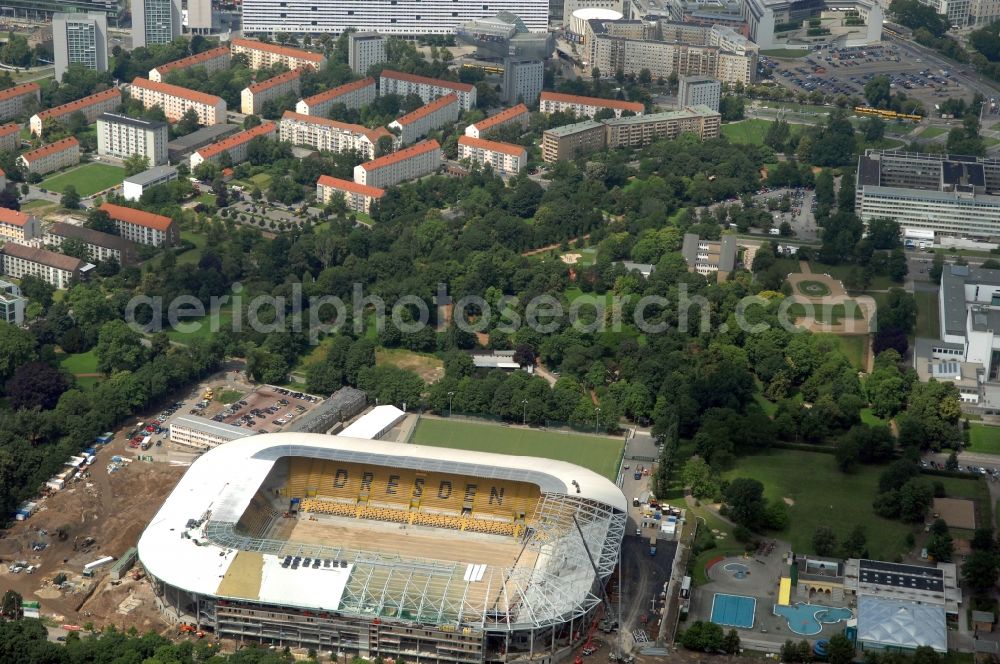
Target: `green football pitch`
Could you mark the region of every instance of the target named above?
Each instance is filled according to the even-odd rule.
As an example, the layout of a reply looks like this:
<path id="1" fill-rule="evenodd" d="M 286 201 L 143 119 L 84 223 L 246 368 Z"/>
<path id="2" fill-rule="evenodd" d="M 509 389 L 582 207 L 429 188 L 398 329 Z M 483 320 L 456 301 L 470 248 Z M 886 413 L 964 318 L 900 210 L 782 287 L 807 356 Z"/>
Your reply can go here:
<path id="1" fill-rule="evenodd" d="M 522 428 L 491 423 L 483 423 L 455 420 L 421 418 L 411 439 L 411 443 L 458 449 L 540 457 L 570 462 L 592 470 L 614 481 L 617 477 L 618 467 L 624 447 L 624 437 L 616 438 Z"/>

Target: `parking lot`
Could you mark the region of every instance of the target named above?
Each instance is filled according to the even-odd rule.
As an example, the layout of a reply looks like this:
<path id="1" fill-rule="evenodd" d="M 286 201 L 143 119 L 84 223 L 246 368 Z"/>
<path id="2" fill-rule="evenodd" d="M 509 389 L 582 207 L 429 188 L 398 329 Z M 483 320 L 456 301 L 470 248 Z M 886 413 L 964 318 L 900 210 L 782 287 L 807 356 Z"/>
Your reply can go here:
<path id="1" fill-rule="evenodd" d="M 213 420 L 239 427 L 245 427 L 260 433 L 273 433 L 281 430 L 322 400 L 318 397 L 287 389 L 269 386 L 263 386 L 254 391 L 211 416 Z"/>
<path id="2" fill-rule="evenodd" d="M 788 222 L 795 238 L 805 241 L 811 241 L 817 239 L 818 233 L 816 222 L 814 217 L 816 206 L 813 189 L 799 188 L 788 188 L 766 189 L 754 196 L 754 200 L 759 204 L 764 205 L 772 212 L 774 217 L 773 228 L 777 229 L 782 222 Z"/>
<path id="3" fill-rule="evenodd" d="M 943 69 L 901 50 L 897 45 L 884 44 L 864 47 L 844 48 L 824 48 L 814 51 L 804 58 L 790 59 L 761 58 L 761 64 L 772 80 L 782 86 L 796 91 L 811 92 L 817 91 L 828 95 L 844 95 L 864 98 L 864 86 L 874 77 L 883 74 L 889 76 L 892 92 L 901 92 L 922 102 L 930 115 L 936 104 L 950 97 L 971 99 L 973 93 L 959 82 L 959 75 L 963 72 Z"/>

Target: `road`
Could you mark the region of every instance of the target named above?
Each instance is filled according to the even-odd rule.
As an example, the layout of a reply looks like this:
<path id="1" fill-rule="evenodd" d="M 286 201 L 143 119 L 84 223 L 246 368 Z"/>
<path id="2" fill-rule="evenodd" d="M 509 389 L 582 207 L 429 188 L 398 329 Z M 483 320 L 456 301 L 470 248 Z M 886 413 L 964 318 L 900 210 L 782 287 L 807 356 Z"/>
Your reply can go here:
<path id="1" fill-rule="evenodd" d="M 963 64 L 948 60 L 933 50 L 911 41 L 894 38 L 886 34 L 885 38 L 900 48 L 900 57 L 907 55 L 913 59 L 919 58 L 939 69 L 949 69 L 959 82 L 973 91 L 981 93 L 985 98 L 1000 96 L 1000 87 L 975 73 L 971 64 Z M 959 73 L 963 71 L 968 72 L 965 74 Z"/>

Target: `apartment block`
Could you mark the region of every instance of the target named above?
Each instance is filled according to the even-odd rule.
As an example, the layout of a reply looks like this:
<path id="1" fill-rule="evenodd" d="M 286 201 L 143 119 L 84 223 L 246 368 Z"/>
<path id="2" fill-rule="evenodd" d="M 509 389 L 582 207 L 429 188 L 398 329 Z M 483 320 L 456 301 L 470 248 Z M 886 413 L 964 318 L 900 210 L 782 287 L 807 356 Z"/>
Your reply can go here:
<path id="1" fill-rule="evenodd" d="M 125 239 L 136 243 L 157 246 L 164 245 L 176 245 L 180 238 L 179 228 L 169 217 L 127 207 L 104 202 L 99 208 L 107 213 L 118 229 L 120 236 Z"/>
<path id="2" fill-rule="evenodd" d="M 52 33 L 55 77 L 56 81 L 62 81 L 64 75 L 71 64 L 78 64 L 88 69 L 101 72 L 108 71 L 107 17 L 104 13 L 98 12 L 63 13 L 57 11 L 52 18 Z"/>
<path id="3" fill-rule="evenodd" d="M 286 111 L 279 123 L 279 140 L 297 145 L 311 147 L 317 150 L 336 152 L 357 151 L 369 160 L 374 158 L 379 139 L 383 137 L 395 138 L 384 126 L 373 130 L 361 125 L 345 123 L 328 119 Z"/>
<path id="4" fill-rule="evenodd" d="M 324 204 L 328 204 L 337 197 L 342 197 L 349 209 L 370 214 L 372 203 L 378 201 L 385 193 L 384 189 L 365 185 L 325 175 L 321 175 L 317 182 L 316 199 Z"/>
<path id="5" fill-rule="evenodd" d="M 231 51 L 233 55 L 245 54 L 248 59 L 250 68 L 255 70 L 271 66 L 278 63 L 284 64 L 289 70 L 310 66 L 317 70 L 321 69 L 326 63 L 326 57 L 321 54 L 294 48 L 243 38 L 236 38 L 231 41 Z"/>
<path id="6" fill-rule="evenodd" d="M 48 247 L 57 249 L 68 239 L 79 240 L 85 245 L 89 253 L 89 259 L 98 262 L 113 260 L 122 265 L 130 265 L 136 263 L 137 257 L 134 245 L 127 240 L 119 236 L 94 230 L 81 226 L 59 222 L 53 222 L 48 228 L 43 237 L 44 244 Z"/>
<path id="7" fill-rule="evenodd" d="M 194 110 L 198 117 L 199 124 L 207 126 L 226 122 L 226 103 L 220 97 L 161 82 L 156 82 L 140 77 L 133 80 L 129 90 L 130 95 L 142 103 L 146 109 L 160 105 L 169 121 L 178 121 L 189 108 Z"/>
<path id="8" fill-rule="evenodd" d="M 465 111 L 469 110 L 476 105 L 476 91 L 474 85 L 399 72 L 391 70 L 384 70 L 381 74 L 379 81 L 379 91 L 380 95 L 391 94 L 396 94 L 404 97 L 410 94 L 416 94 L 426 103 L 430 103 L 433 99 L 453 93 L 458 96 L 460 107 Z"/>
<path id="9" fill-rule="evenodd" d="M 504 71 L 502 89 L 505 103 L 510 104 L 521 102 L 532 105 L 536 103 L 544 85 L 544 63 L 537 59 L 528 59 L 506 58 L 504 62 Z"/>
<path id="10" fill-rule="evenodd" d="M 721 98 L 721 82 L 714 78 L 702 76 L 682 76 L 679 80 L 678 104 L 680 108 L 703 105 L 715 111 L 719 110 Z"/>
<path id="11" fill-rule="evenodd" d="M 459 159 L 465 159 L 478 164 L 491 166 L 494 171 L 502 177 L 514 175 L 522 171 L 527 166 L 527 150 L 522 146 L 467 136 L 461 136 L 458 140 L 458 151 Z"/>
<path id="12" fill-rule="evenodd" d="M 21 144 L 20 133 L 23 125 L 16 123 L 10 123 L 0 126 L 0 152 L 10 152 L 18 150 Z"/>
<path id="13" fill-rule="evenodd" d="M 182 25 L 181 0 L 131 0 L 132 22 L 132 47 L 136 48 L 156 44 L 167 44 L 181 35 Z"/>
<path id="14" fill-rule="evenodd" d="M 603 149 L 606 143 L 606 128 L 604 124 L 591 120 L 581 122 L 550 129 L 543 132 L 542 141 L 542 150 L 543 160 L 548 163 L 564 160 L 571 160 L 582 154 Z"/>
<path id="15" fill-rule="evenodd" d="M 369 77 L 339 86 L 299 101 L 296 106 L 296 112 L 305 115 L 328 117 L 333 107 L 338 104 L 342 104 L 348 109 L 359 109 L 374 102 L 377 95 L 376 82 L 374 78 Z"/>
<path id="16" fill-rule="evenodd" d="M 354 179 L 356 183 L 384 189 L 404 181 L 415 179 L 434 172 L 441 166 L 442 160 L 440 146 L 436 140 L 426 140 L 399 151 L 356 166 L 354 170 Z"/>
<path id="17" fill-rule="evenodd" d="M 196 67 L 202 67 L 208 75 L 229 68 L 231 59 L 231 53 L 228 47 L 221 46 L 160 65 L 150 70 L 148 76 L 149 80 L 156 82 L 164 82 L 164 78 L 170 73 Z"/>
<path id="18" fill-rule="evenodd" d="M 388 125 L 389 129 L 398 132 L 400 143 L 406 145 L 414 142 L 434 129 L 457 122 L 460 112 L 458 96 L 453 93 L 437 99 L 395 120 Z"/>
<path id="19" fill-rule="evenodd" d="M 99 115 L 117 110 L 122 105 L 122 98 L 121 91 L 116 88 L 111 88 L 65 104 L 42 111 L 32 116 L 29 122 L 31 133 L 37 136 L 41 135 L 45 121 L 51 119 L 61 123 L 66 122 L 74 113 L 79 112 L 83 114 L 89 124 L 94 123 Z"/>
<path id="20" fill-rule="evenodd" d="M 40 86 L 33 81 L 0 91 L 0 122 L 24 116 L 29 103 L 33 101 L 36 108 L 40 101 Z"/>
<path id="21" fill-rule="evenodd" d="M 604 109 L 610 109 L 616 117 L 621 117 L 623 112 L 630 112 L 640 116 L 645 110 L 643 103 L 581 96 L 547 91 L 543 91 L 540 96 L 540 112 L 547 114 L 558 112 L 570 112 L 579 117 L 593 118 L 598 112 Z"/>
<path id="22" fill-rule="evenodd" d="M 693 133 L 703 140 L 716 138 L 720 135 L 721 125 L 721 114 L 703 105 L 685 109 L 640 116 L 627 117 L 604 121 L 607 131 L 607 148 L 614 149 L 624 147 L 641 147 L 659 139 L 675 139 L 683 133 Z"/>
<path id="23" fill-rule="evenodd" d="M 21 279 L 30 275 L 36 277 L 60 290 L 69 288 L 75 280 L 85 279 L 94 266 L 76 258 L 39 248 L 13 243 L 7 243 L 0 250 L 0 260 L 4 274 L 16 279 Z"/>
<path id="24" fill-rule="evenodd" d="M 164 122 L 134 119 L 126 116 L 106 113 L 97 117 L 97 151 L 99 155 L 123 159 L 136 154 L 146 157 L 149 167 L 164 164 L 168 161 L 167 145 L 169 141 L 168 125 Z"/>
<path id="25" fill-rule="evenodd" d="M 21 294 L 20 286 L 0 279 L 0 320 L 7 323 L 17 326 L 23 325 L 24 321 L 24 316 L 27 300 Z"/>
<path id="26" fill-rule="evenodd" d="M 196 151 L 190 156 L 190 166 L 192 170 L 203 162 L 207 161 L 216 163 L 221 159 L 223 154 L 229 154 L 230 164 L 237 164 L 246 160 L 250 142 L 256 137 L 277 138 L 277 125 L 272 122 L 265 122 L 260 125 L 233 135 Z"/>
<path id="27" fill-rule="evenodd" d="M 516 124 L 520 126 L 522 131 L 527 130 L 530 120 L 530 113 L 527 107 L 522 103 L 502 111 L 479 122 L 467 126 L 464 132 L 466 136 L 477 138 L 485 138 L 491 133 L 503 127 Z"/>
<path id="28" fill-rule="evenodd" d="M 37 218 L 30 214 L 5 208 L 0 208 L 0 240 L 21 243 L 25 243 L 41 236 L 39 222 Z"/>
<path id="29" fill-rule="evenodd" d="M 286 95 L 291 94 L 298 96 L 301 90 L 302 69 L 297 69 L 277 75 L 264 81 L 256 82 L 241 91 L 241 113 L 259 115 L 265 103 Z"/>
<path id="30" fill-rule="evenodd" d="M 75 165 L 80 162 L 80 152 L 78 140 L 74 137 L 68 137 L 23 154 L 18 158 L 18 162 L 29 172 L 39 173 L 43 175 Z"/>
<path id="31" fill-rule="evenodd" d="M 354 32 L 349 35 L 348 63 L 354 74 L 365 75 L 371 67 L 386 61 L 385 37 L 375 32 Z"/>

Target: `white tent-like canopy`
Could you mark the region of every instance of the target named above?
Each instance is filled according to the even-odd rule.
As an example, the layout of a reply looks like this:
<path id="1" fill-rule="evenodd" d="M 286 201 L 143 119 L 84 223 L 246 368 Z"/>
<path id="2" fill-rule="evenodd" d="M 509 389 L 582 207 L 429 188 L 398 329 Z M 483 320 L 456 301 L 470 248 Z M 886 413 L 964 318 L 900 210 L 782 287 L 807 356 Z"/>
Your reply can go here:
<path id="1" fill-rule="evenodd" d="M 928 605 L 863 595 L 858 598 L 858 640 L 864 648 L 885 648 L 914 649 L 921 646 L 928 646 L 941 653 L 947 652 L 947 633 L 945 611 L 943 605 Z"/>

